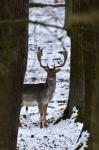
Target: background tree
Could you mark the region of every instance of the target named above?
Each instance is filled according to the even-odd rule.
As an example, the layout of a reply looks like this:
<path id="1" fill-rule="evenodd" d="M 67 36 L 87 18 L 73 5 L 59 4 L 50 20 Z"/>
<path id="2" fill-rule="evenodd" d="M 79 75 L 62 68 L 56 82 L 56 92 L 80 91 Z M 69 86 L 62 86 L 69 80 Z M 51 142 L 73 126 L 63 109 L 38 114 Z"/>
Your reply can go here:
<path id="1" fill-rule="evenodd" d="M 28 1 L 26 0 L 15 0 L 14 2 L 7 0 L 8 1 L 1 0 L 0 3 L 0 150 L 15 150 L 16 148 L 17 141 L 18 123 L 19 113 L 20 115 L 20 109 L 22 97 L 22 86 L 23 82 L 26 63 L 27 57 L 27 50 L 28 34 L 27 25 L 28 13 L 28 9 L 27 5 Z"/>

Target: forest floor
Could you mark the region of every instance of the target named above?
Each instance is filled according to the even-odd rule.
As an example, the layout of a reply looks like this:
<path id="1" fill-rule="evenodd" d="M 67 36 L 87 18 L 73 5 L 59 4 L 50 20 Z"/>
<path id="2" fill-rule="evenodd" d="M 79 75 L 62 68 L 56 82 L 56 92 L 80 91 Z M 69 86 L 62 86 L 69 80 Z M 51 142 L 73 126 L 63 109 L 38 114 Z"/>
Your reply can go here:
<path id="1" fill-rule="evenodd" d="M 58 124 L 54 125 L 53 124 L 57 117 L 61 115 L 63 111 L 64 106 L 61 104 L 50 103 L 48 109 L 47 122 L 48 120 L 48 127 L 40 128 L 39 121 L 39 114 L 36 106 L 32 108 L 29 108 L 29 110 L 27 114 L 26 115 L 25 108 L 26 107 L 23 107 L 21 113 L 20 120 L 22 127 L 19 128 L 18 141 L 18 150 L 58 150 L 75 150 L 75 149 L 79 144 L 78 139 L 80 135 L 83 125 L 84 124 L 77 122 L 76 124 L 75 121 L 77 115 L 77 111 L 75 110 L 70 119 L 60 121 Z M 82 143 L 85 143 L 87 134 L 86 132 L 83 137 L 83 139 Z M 26 117 L 27 115 L 27 119 Z"/>
<path id="2" fill-rule="evenodd" d="M 59 65 L 63 61 L 63 57 L 62 56 L 58 54 L 58 52 L 63 50 L 63 46 L 65 48 L 68 53 L 68 57 L 65 65 L 62 67 L 60 72 L 56 74 L 56 81 L 57 79 L 55 92 L 51 101 L 48 106 L 48 113 L 47 115 L 48 127 L 40 129 L 39 120 L 40 116 L 38 112 L 37 106 L 31 107 L 29 107 L 29 110 L 26 114 L 25 105 L 21 110 L 20 117 L 21 127 L 19 127 L 17 149 L 20 150 L 74 150 L 79 146 L 77 145 L 81 145 L 81 146 L 80 150 L 84 150 L 88 137 L 88 133 L 86 132 L 82 132 L 81 138 L 78 140 L 82 130 L 83 124 L 78 122 L 75 123 L 75 120 L 78 114 L 77 110 L 75 108 L 72 115 L 70 119 L 62 120 L 57 124 L 53 125 L 56 119 L 61 116 L 66 106 L 68 101 L 69 89 L 70 67 L 70 46 L 71 44 L 70 39 L 67 35 L 67 32 L 61 29 L 53 28 L 54 27 L 41 26 L 40 24 L 36 25 L 32 24 L 29 24 L 29 47 L 28 58 L 27 69 L 24 82 L 26 84 L 31 84 L 44 83 L 46 80 L 47 73 L 41 68 L 37 59 L 37 48 L 41 46 L 44 50 L 43 55 L 42 62 L 49 65 L 50 68 L 54 65 L 53 60 L 53 58 L 61 58 L 61 61 L 57 62 L 55 62 L 55 65 Z M 36 7 L 29 9 L 29 20 L 35 21 L 39 21 L 48 24 L 57 25 L 61 27 L 63 27 L 64 21 L 64 8 L 52 8 L 48 7 L 42 8 L 34 8 Z M 50 4 L 53 3 L 52 0 L 31 0 L 34 2 L 41 2 Z M 64 3 L 64 1 L 60 0 L 59 3 Z"/>

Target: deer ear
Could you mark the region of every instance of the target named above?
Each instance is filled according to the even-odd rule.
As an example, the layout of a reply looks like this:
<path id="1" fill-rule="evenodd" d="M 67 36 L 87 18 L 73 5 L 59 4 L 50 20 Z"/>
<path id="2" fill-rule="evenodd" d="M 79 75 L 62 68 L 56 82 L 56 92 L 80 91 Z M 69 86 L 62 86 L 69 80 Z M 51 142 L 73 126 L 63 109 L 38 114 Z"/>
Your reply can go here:
<path id="1" fill-rule="evenodd" d="M 59 73 L 57 72 L 61 71 L 61 69 L 57 69 L 56 68 L 55 73 Z"/>

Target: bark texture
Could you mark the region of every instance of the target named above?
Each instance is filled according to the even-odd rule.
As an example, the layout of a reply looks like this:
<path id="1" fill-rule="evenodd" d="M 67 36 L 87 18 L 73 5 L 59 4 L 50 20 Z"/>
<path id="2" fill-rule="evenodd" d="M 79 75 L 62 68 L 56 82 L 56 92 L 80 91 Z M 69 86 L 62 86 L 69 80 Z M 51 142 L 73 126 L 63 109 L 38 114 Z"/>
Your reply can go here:
<path id="1" fill-rule="evenodd" d="M 1 0 L 0 3 L 0 150 L 16 150 L 17 139 L 18 125 L 18 120 L 20 112 L 20 108 L 22 97 L 22 87 L 24 76 L 26 64 L 27 56 L 27 43 L 28 39 L 27 21 L 28 15 L 27 4 L 27 0 L 15 0 L 14 2 L 11 0 Z"/>
<path id="2" fill-rule="evenodd" d="M 68 32 L 71 37 L 71 61 L 70 88 L 69 99 L 67 107 L 64 112 L 63 117 L 63 118 L 70 117 L 72 110 L 72 109 L 75 105 L 79 111 L 79 116 L 78 118 L 80 122 L 82 120 L 84 124 L 84 128 L 87 129 L 90 133 L 89 147 L 87 148 L 90 150 L 98 150 L 99 148 L 99 121 L 98 117 L 99 111 L 98 107 L 99 101 L 99 43 L 99 17 L 97 20 L 97 15 L 99 15 L 98 9 L 99 5 L 99 1 L 97 0 L 90 0 L 86 1 L 82 0 L 76 0 L 78 1 L 73 0 L 72 3 L 72 11 L 73 9 L 72 18 L 72 23 L 70 27 L 68 28 Z"/>

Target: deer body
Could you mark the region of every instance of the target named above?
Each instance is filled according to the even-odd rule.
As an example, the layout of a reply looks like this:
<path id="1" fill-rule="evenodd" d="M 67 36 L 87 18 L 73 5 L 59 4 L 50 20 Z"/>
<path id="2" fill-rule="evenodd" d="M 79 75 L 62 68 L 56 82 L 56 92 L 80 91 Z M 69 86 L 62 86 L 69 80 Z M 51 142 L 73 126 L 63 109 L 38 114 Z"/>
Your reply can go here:
<path id="1" fill-rule="evenodd" d="M 25 84 L 23 88 L 23 105 L 32 107 L 33 106 L 36 104 L 42 103 L 43 104 L 48 104 L 48 102 L 52 99 L 53 95 L 56 85 L 56 76 L 55 78 L 51 78 L 51 79 L 47 77 L 46 83 L 34 84 Z"/>
<path id="2" fill-rule="evenodd" d="M 46 120 L 47 108 L 48 104 L 51 100 L 56 87 L 56 73 L 61 70 L 59 69 L 56 70 L 55 64 L 53 69 L 52 67 L 51 69 L 47 66 L 48 67 L 42 66 L 41 62 L 42 50 L 41 48 L 38 48 L 38 54 L 37 52 L 38 59 L 40 63 L 40 66 L 44 68 L 47 73 L 47 78 L 45 83 L 35 84 L 28 84 L 24 85 L 23 90 L 23 104 L 21 105 L 24 105 L 28 107 L 28 106 L 32 106 L 31 107 L 35 105 L 36 103 L 38 106 L 38 107 L 40 114 L 40 127 L 43 127 L 43 122 L 42 124 L 43 118 L 44 116 L 44 126 L 46 126 Z M 66 52 L 65 52 L 64 56 L 65 60 L 63 64 L 60 66 L 63 66 L 65 64 L 66 58 L 67 57 Z"/>

